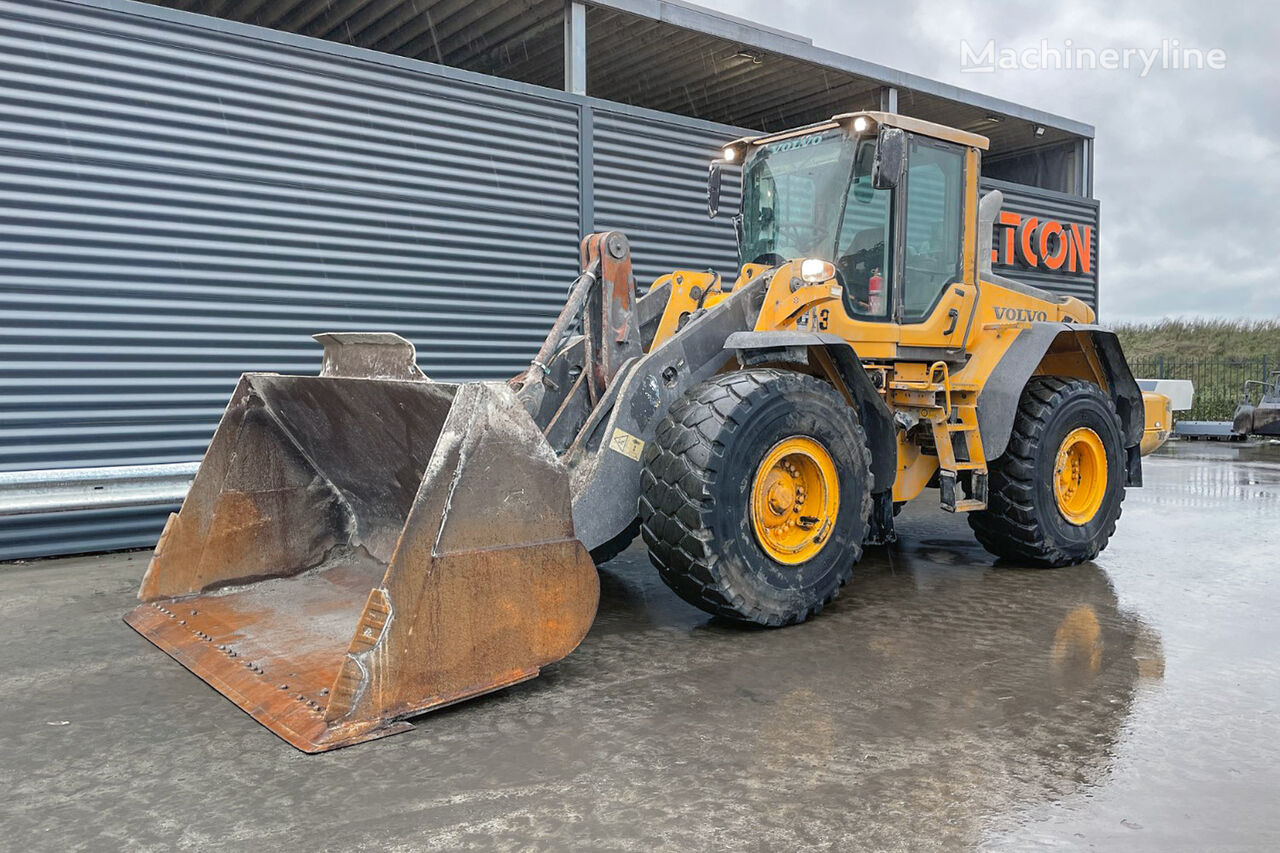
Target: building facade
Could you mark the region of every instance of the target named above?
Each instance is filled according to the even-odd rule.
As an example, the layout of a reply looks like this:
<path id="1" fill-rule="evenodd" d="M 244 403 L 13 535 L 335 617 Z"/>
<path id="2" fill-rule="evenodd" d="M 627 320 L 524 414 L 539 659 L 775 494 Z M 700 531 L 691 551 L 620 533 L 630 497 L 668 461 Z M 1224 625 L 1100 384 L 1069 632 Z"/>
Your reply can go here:
<path id="1" fill-rule="evenodd" d="M 151 545 L 203 451 L 239 373 L 252 370 L 315 373 L 320 360 L 315 331 L 394 330 L 415 342 L 424 372 L 440 380 L 506 378 L 522 368 L 539 344 L 575 273 L 579 235 L 616 227 L 630 236 L 641 286 L 674 267 L 732 270 L 737 259 L 729 218 L 706 218 L 705 166 L 725 139 L 866 107 L 884 107 L 984 132 L 993 138 L 985 184 L 1005 191 L 1007 222 L 997 228 L 996 261 L 1027 281 L 1096 302 L 1098 205 L 1088 194 L 1092 128 L 816 50 L 802 40 L 682 4 L 321 3 L 92 0 L 0 0 L 4 109 L 0 113 L 0 350 L 0 560 Z M 1026 232 L 1051 220 L 1088 238 L 1072 269 L 1050 266 Z M 721 205 L 735 207 L 735 189 L 728 187 Z"/>

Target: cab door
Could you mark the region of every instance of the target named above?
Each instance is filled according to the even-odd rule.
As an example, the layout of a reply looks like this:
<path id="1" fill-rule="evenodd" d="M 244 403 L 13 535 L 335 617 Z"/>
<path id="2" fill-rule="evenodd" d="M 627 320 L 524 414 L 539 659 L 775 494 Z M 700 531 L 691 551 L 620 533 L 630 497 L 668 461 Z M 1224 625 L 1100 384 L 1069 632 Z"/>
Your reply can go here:
<path id="1" fill-rule="evenodd" d="M 842 287 L 842 305 L 819 311 L 818 329 L 838 334 L 850 343 L 861 358 L 890 360 L 896 357 L 898 334 L 893 307 L 893 286 L 898 191 L 873 187 L 872 170 L 876 145 L 874 137 L 859 142 L 851 181 L 840 216 L 833 261 Z"/>
<path id="2" fill-rule="evenodd" d="M 898 188 L 898 197 L 904 202 L 898 246 L 901 270 L 895 296 L 895 309 L 899 324 L 899 357 L 927 359 L 933 357 L 928 350 L 961 350 L 976 301 L 975 274 L 977 153 L 963 146 L 911 135 L 908 144 L 908 159 L 903 183 Z"/>

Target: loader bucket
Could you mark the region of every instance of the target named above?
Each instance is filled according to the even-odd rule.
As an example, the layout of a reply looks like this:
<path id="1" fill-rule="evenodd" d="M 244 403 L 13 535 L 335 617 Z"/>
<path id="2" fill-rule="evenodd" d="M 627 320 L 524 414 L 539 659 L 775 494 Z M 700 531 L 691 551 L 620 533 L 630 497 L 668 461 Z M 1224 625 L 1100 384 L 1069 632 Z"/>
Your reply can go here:
<path id="1" fill-rule="evenodd" d="M 127 623 L 293 746 L 314 753 L 411 729 L 404 718 L 528 679 L 578 646 L 594 618 L 600 591 L 594 565 L 573 531 L 568 476 L 536 426 L 505 384 L 434 384 L 412 368 L 412 346 L 395 336 L 325 335 L 325 367 L 319 377 L 248 374 L 241 379 L 179 513 L 170 516 L 138 594 L 143 603 L 125 617 Z M 393 371 L 380 348 L 395 349 L 409 367 Z"/>

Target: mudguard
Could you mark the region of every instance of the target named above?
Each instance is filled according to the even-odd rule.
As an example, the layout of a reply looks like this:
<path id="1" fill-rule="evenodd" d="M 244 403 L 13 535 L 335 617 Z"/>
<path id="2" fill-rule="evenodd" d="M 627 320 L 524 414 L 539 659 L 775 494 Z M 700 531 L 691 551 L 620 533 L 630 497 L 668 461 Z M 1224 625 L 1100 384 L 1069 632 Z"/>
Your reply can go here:
<path id="1" fill-rule="evenodd" d="M 1141 392 L 1129 368 L 1115 333 L 1098 326 L 1059 322 L 1038 322 L 1023 330 L 1010 346 L 984 384 L 977 400 L 977 417 L 984 450 L 988 459 L 994 459 L 1003 454 L 1008 444 L 1022 391 L 1054 341 L 1062 334 L 1085 333 L 1089 336 L 1105 375 L 1106 389 L 1114 401 L 1121 420 L 1128 459 L 1129 485 L 1141 485 L 1141 473 L 1138 449 L 1144 430 L 1144 410 Z"/>
<path id="2" fill-rule="evenodd" d="M 891 413 L 849 344 L 837 335 L 829 333 L 790 331 L 745 331 L 730 335 L 725 342 L 725 348 L 739 352 L 741 358 L 749 353 L 775 361 L 795 360 L 807 364 L 809 348 L 821 348 L 830 356 L 847 390 L 856 403 L 861 423 L 866 433 L 870 451 L 875 494 L 892 489 L 897 472 L 897 439 Z"/>

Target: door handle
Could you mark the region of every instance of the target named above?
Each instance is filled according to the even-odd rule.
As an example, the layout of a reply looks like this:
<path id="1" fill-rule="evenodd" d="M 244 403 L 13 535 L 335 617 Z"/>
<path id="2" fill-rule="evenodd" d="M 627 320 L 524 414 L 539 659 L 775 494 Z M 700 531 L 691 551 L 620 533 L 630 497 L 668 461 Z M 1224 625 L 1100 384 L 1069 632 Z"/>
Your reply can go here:
<path id="1" fill-rule="evenodd" d="M 959 312 L 957 308 L 951 308 L 948 312 L 949 321 L 950 321 L 946 329 L 942 333 L 944 337 L 949 337 L 955 330 L 958 322 Z"/>

